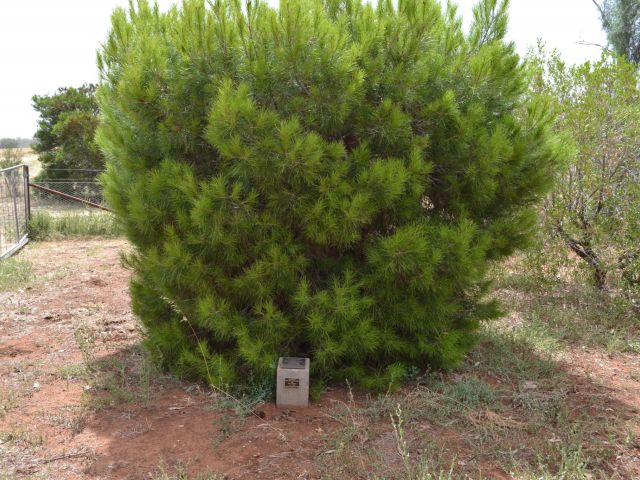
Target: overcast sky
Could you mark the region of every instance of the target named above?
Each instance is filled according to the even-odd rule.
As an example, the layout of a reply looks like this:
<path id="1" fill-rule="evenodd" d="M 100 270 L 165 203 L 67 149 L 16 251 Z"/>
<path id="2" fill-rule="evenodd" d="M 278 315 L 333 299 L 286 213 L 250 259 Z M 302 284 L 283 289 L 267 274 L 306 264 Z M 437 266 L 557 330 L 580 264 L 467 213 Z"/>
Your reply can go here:
<path id="1" fill-rule="evenodd" d="M 0 0 L 0 137 L 30 137 L 35 133 L 37 117 L 31 106 L 31 97 L 35 94 L 51 94 L 60 86 L 78 86 L 84 83 L 97 81 L 96 50 L 108 33 L 110 13 L 116 6 L 127 6 L 128 0 Z M 596 47 L 580 45 L 580 41 L 602 44 L 607 43 L 600 25 L 597 10 L 590 0 L 511 0 L 509 38 L 515 41 L 520 52 L 525 54 L 529 46 L 536 44 L 537 38 L 542 38 L 550 48 L 557 48 L 568 62 L 573 63 L 598 58 L 601 51 Z M 476 0 L 457 0 L 460 13 L 468 20 Z M 173 0 L 157 0 L 161 7 L 166 8 Z"/>

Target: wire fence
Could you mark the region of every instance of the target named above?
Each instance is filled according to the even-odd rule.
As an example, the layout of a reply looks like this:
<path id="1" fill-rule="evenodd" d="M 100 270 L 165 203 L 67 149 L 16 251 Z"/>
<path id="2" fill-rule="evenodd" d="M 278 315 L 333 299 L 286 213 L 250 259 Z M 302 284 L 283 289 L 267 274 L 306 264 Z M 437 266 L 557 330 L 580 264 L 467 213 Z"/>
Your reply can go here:
<path id="1" fill-rule="evenodd" d="M 98 235 L 119 233 L 113 214 L 105 204 L 101 185 L 96 179 L 98 170 L 55 170 L 55 178 L 42 178 L 40 174 L 37 179 L 30 181 L 28 165 L 20 165 L 0 170 L 0 259 L 9 257 L 27 243 L 30 233 L 36 238 L 47 238 L 46 232 Z M 88 178 L 79 178 L 84 173 Z"/>
<path id="2" fill-rule="evenodd" d="M 40 180 L 31 182 L 31 207 L 34 212 L 48 213 L 53 216 L 57 216 L 73 214 L 91 214 L 98 210 L 106 210 L 101 186 L 99 182 L 91 180 Z"/>
<path id="3" fill-rule="evenodd" d="M 87 214 L 101 210 L 108 210 L 104 204 L 101 184 L 97 180 L 97 176 L 103 171 L 94 169 L 66 169 L 48 168 L 31 181 L 31 206 L 34 212 L 46 213 L 54 216 L 80 214 Z"/>
<path id="4" fill-rule="evenodd" d="M 30 207 L 28 166 L 20 165 L 0 170 L 0 258 L 8 257 L 25 245 L 28 240 L 28 227 Z"/>

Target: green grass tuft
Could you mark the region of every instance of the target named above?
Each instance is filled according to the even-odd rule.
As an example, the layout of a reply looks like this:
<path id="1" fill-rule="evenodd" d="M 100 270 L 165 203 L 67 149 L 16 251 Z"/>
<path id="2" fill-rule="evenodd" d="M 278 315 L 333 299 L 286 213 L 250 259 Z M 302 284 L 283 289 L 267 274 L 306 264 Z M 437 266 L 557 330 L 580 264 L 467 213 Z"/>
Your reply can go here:
<path id="1" fill-rule="evenodd" d="M 116 218 L 113 214 L 106 212 L 100 212 L 81 214 L 52 215 L 48 213 L 38 212 L 32 215 L 29 224 L 29 235 L 32 240 L 39 241 L 65 238 L 68 237 L 116 237 L 124 234 Z"/>
<path id="2" fill-rule="evenodd" d="M 8 259 L 0 260 L 0 291 L 14 290 L 22 287 L 29 283 L 33 277 L 31 264 L 27 261 L 14 258 L 10 258 Z"/>

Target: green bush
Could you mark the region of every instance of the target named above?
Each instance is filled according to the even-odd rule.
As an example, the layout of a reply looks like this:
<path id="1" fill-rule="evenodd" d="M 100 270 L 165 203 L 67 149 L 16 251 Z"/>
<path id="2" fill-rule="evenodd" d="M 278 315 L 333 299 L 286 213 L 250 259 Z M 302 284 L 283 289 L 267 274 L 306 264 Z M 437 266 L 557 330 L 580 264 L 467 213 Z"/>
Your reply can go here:
<path id="1" fill-rule="evenodd" d="M 536 222 L 534 203 L 546 192 L 558 159 L 556 142 L 550 133 L 553 116 L 544 102 L 525 98 L 529 78 L 512 44 L 505 43 L 506 6 L 491 0 L 478 5 L 469 35 L 465 35 L 453 8 L 442 11 L 437 0 L 382 2 L 375 6 L 355 1 L 283 0 L 277 10 L 262 2 L 250 2 L 188 0 L 164 14 L 143 0 L 128 10 L 115 10 L 111 33 L 99 56 L 101 83 L 98 96 L 103 118 L 97 137 L 109 163 L 104 180 L 107 199 L 122 220 L 135 250 L 129 261 L 136 274 L 131 286 L 134 310 L 146 327 L 147 346 L 160 364 L 178 374 L 203 378 L 220 385 L 270 377 L 279 355 L 311 356 L 313 377 L 327 381 L 348 378 L 368 388 L 385 388 L 415 367 L 455 365 L 472 346 L 479 323 L 498 314 L 497 304 L 487 299 L 489 263 L 525 245 Z"/>

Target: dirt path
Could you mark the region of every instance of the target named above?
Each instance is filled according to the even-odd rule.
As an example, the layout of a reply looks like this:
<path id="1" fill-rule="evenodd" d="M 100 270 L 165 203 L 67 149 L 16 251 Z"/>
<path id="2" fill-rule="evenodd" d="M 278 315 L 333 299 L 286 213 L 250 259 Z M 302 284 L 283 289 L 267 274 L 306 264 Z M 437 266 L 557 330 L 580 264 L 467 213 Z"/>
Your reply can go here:
<path id="1" fill-rule="evenodd" d="M 97 479 L 156 479 L 162 465 L 168 472 L 179 466 L 191 473 L 215 472 L 229 479 L 257 479 L 367 478 L 370 470 L 385 472 L 385 478 L 406 478 L 390 418 L 398 403 L 402 403 L 408 447 L 413 457 L 427 454 L 434 469 L 454 464 L 457 478 L 524 478 L 506 468 L 506 463 L 536 467 L 540 463 L 559 476 L 579 429 L 583 450 L 597 456 L 583 459 L 584 478 L 640 478 L 640 356 L 632 354 L 608 355 L 602 351 L 581 348 L 567 349 L 558 359 L 546 360 L 517 342 L 481 345 L 460 372 L 445 375 L 427 387 L 407 390 L 394 397 L 370 398 L 362 394 L 351 400 L 346 389 L 329 389 L 320 401 L 305 411 L 279 411 L 269 404 L 257 407 L 255 415 L 234 414 L 234 404 L 196 384 L 179 382 L 154 371 L 139 345 L 139 328 L 132 314 L 127 291 L 129 272 L 120 266 L 119 255 L 128 245 L 122 240 L 81 240 L 30 244 L 18 257 L 32 265 L 33 279 L 24 287 L 0 293 L 0 478 Z"/>

